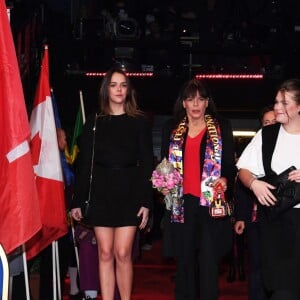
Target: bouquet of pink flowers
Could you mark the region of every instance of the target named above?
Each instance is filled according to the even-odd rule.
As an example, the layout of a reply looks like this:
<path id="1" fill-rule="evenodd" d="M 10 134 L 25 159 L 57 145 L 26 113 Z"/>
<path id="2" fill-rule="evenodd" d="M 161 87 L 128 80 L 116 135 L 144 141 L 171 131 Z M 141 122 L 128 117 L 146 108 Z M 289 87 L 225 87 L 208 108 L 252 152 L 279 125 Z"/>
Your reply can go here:
<path id="1" fill-rule="evenodd" d="M 177 198 L 179 194 L 179 190 L 181 189 L 182 181 L 182 177 L 180 174 L 169 161 L 165 158 L 164 158 L 161 163 L 157 166 L 155 170 L 153 171 L 151 179 L 153 188 L 155 188 L 159 191 L 160 191 L 164 188 L 168 189 L 171 192 L 165 196 L 165 198 L 166 208 L 170 210 L 173 205 L 173 200 Z"/>

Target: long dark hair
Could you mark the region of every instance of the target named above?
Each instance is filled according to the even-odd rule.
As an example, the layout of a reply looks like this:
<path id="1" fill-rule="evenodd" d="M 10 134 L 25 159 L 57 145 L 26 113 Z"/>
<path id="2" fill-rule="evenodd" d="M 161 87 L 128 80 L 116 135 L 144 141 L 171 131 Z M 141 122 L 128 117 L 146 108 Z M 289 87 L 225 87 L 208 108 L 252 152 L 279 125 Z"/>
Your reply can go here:
<path id="1" fill-rule="evenodd" d="M 116 73 L 122 74 L 125 78 L 127 86 L 127 93 L 125 101 L 125 106 L 124 108 L 126 113 L 131 116 L 137 116 L 142 114 L 142 113 L 138 108 L 136 100 L 136 93 L 132 86 L 130 81 L 128 77 L 124 71 L 118 68 L 110 68 L 106 73 L 102 81 L 99 93 L 99 99 L 100 115 L 105 116 L 106 116 L 110 115 L 109 96 L 109 87 L 111 80 L 113 74 Z"/>
<path id="2" fill-rule="evenodd" d="M 198 91 L 201 97 L 208 99 L 208 106 L 206 109 L 206 113 L 213 115 L 211 116 L 216 116 L 216 107 L 211 95 L 211 94 L 205 82 L 194 78 L 184 83 L 181 89 L 174 105 L 173 113 L 175 121 L 177 124 L 186 116 L 186 112 L 184 108 L 183 107 L 183 101 L 189 97 L 195 97 Z"/>

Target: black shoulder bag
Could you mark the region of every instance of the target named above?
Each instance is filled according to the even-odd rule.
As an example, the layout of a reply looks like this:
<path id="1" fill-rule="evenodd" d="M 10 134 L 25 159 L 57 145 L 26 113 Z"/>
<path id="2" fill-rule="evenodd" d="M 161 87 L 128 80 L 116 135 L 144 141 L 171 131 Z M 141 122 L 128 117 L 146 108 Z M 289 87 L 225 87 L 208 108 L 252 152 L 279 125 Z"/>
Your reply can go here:
<path id="1" fill-rule="evenodd" d="M 276 187 L 272 192 L 277 200 L 276 204 L 273 206 L 265 207 L 265 212 L 267 216 L 271 221 L 275 219 L 282 214 L 293 207 L 300 202 L 300 184 L 293 181 L 288 181 L 288 176 L 291 171 L 297 169 L 293 166 L 288 168 L 280 174 L 276 174 L 271 168 L 271 161 L 276 142 L 280 127 L 280 124 L 273 125 L 267 126 L 262 129 L 262 147 L 263 163 L 265 171 L 266 176 L 261 179 L 265 181 Z"/>

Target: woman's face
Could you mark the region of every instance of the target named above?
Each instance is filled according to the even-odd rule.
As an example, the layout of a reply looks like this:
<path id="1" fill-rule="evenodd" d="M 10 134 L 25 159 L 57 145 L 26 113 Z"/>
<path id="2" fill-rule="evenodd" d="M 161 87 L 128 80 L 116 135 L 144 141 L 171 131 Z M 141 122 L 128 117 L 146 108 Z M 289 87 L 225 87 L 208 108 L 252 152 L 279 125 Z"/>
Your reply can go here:
<path id="1" fill-rule="evenodd" d="M 281 91 L 279 91 L 276 96 L 275 102 L 274 105 L 274 110 L 276 118 L 276 121 L 281 123 L 284 124 L 296 119 L 300 118 L 299 114 L 298 113 L 300 110 L 300 106 L 295 100 L 293 92 Z"/>
<path id="2" fill-rule="evenodd" d="M 109 86 L 109 99 L 110 105 L 116 105 L 120 104 L 124 105 L 126 98 L 128 89 L 126 79 L 124 75 L 116 72 L 112 74 L 111 80 Z"/>
<path id="3" fill-rule="evenodd" d="M 198 94 L 200 93 L 198 91 L 196 95 L 194 96 L 196 97 L 190 97 L 186 98 L 183 102 L 183 107 L 185 108 L 188 120 L 194 120 L 201 119 L 204 117 L 206 109 L 208 105 L 208 98 L 204 98 Z"/>
<path id="4" fill-rule="evenodd" d="M 276 119 L 275 112 L 272 110 L 267 112 L 263 115 L 262 122 L 262 126 L 266 126 L 271 125 L 276 123 Z"/>

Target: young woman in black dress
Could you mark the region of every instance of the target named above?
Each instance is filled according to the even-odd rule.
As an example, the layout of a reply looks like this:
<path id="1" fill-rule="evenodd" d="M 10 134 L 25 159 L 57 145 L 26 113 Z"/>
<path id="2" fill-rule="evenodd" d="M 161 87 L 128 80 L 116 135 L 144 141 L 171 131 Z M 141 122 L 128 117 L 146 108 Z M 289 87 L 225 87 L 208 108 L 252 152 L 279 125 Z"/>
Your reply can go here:
<path id="1" fill-rule="evenodd" d="M 99 272 L 102 300 L 113 300 L 116 281 L 118 286 L 122 300 L 127 300 L 131 299 L 133 272 L 131 255 L 133 243 L 137 227 L 144 229 L 148 221 L 152 198 L 152 188 L 150 179 L 153 168 L 153 155 L 151 125 L 137 108 L 135 97 L 129 80 L 125 73 L 118 69 L 111 69 L 106 74 L 102 82 L 100 90 L 100 113 L 86 122 L 80 141 L 80 153 L 78 163 L 78 172 L 76 179 L 75 194 L 72 215 L 75 220 L 81 220 L 83 216 L 81 207 L 89 192 L 91 196 L 89 212 L 85 219 L 85 223 L 94 227 L 98 247 L 99 261 Z M 92 172 L 92 180 L 89 179 Z"/>

